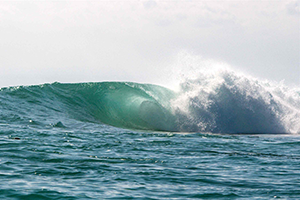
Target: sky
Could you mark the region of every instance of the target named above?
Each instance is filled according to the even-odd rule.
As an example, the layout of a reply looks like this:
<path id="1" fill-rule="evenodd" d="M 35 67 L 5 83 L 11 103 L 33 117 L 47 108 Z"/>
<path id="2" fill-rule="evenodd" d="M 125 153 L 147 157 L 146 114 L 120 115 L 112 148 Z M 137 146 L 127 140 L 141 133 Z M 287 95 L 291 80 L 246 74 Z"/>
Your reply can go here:
<path id="1" fill-rule="evenodd" d="M 214 63 L 222 63 L 255 77 L 275 81 L 281 81 L 290 86 L 300 87 L 300 1 L 291 0 L 269 1 L 256 1 L 240 0 L 230 1 L 170 0 L 166 1 L 154 0 L 110 0 L 100 1 L 0 1 L 0 87 L 58 82 L 90 82 L 113 81 L 128 81 L 163 84 L 168 81 L 174 69 L 189 70 L 189 66 L 199 62 L 196 66 L 202 68 L 199 59 Z"/>

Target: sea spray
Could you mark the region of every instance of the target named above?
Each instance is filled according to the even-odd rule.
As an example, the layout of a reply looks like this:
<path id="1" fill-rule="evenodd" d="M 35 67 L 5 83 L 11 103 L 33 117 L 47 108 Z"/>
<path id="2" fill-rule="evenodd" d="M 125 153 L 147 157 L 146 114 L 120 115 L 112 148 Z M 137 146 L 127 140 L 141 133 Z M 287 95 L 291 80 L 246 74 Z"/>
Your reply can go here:
<path id="1" fill-rule="evenodd" d="M 180 126 L 180 130 L 189 131 L 215 132 L 220 133 L 295 133 L 299 132 L 299 111 L 300 101 L 299 94 L 291 89 L 285 88 L 285 90 L 280 89 L 280 86 L 276 86 L 268 82 L 263 82 L 248 76 L 226 69 L 226 70 L 211 71 L 198 73 L 198 78 L 188 79 L 181 83 L 180 88 L 179 97 L 174 100 L 172 104 L 177 113 Z"/>

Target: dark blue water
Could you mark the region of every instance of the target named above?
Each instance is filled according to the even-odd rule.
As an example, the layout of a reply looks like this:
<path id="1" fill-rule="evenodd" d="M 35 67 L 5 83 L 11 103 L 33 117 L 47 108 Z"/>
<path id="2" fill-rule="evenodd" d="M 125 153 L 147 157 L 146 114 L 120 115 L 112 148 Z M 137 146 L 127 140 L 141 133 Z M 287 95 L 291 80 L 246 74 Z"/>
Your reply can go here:
<path id="1" fill-rule="evenodd" d="M 216 101 L 209 107 L 196 106 L 196 102 L 204 102 L 200 99 L 190 98 L 190 113 L 184 113 L 184 109 L 173 111 L 172 101 L 176 102 L 179 95 L 167 89 L 158 86 L 127 83 L 107 83 L 65 84 L 56 83 L 37 86 L 3 88 L 0 92 L 0 199 L 177 199 L 300 199 L 300 135 L 288 131 L 296 128 L 298 123 L 286 122 L 287 118 L 282 118 L 280 114 L 282 108 L 276 98 L 268 104 L 262 97 L 244 98 L 244 93 L 230 87 L 221 89 L 208 99 Z M 222 108 L 227 101 L 233 118 L 228 120 L 229 114 Z M 257 116 L 266 122 L 270 119 L 270 124 L 262 125 L 262 120 L 253 120 Z M 263 130 L 273 130 L 276 134 L 271 134 Z M 236 102 L 236 107 L 232 108 L 232 101 Z M 214 133 L 205 132 L 200 129 L 209 130 Z M 227 134 L 226 129 L 234 133 Z M 256 134 L 249 134 L 253 129 Z M 219 115 L 213 118 L 217 111 Z M 249 130 L 242 134 L 242 130 Z M 222 133 L 216 133 L 218 129 Z M 294 111 L 291 115 L 296 116 Z M 240 109 L 238 113 L 235 108 Z"/>

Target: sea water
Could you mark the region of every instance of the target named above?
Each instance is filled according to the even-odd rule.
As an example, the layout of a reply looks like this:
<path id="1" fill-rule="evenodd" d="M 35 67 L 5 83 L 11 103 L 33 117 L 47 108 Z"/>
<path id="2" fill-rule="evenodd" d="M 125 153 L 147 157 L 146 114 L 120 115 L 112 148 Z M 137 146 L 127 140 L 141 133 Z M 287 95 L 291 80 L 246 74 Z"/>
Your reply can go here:
<path id="1" fill-rule="evenodd" d="M 179 91 L 174 91 L 157 85 L 122 82 L 108 82 L 67 84 L 59 83 L 2 88 L 0 92 L 0 199 L 192 199 L 300 199 L 300 154 L 299 119 L 300 95 L 299 90 L 263 82 L 231 72 L 221 72 L 217 74 L 204 75 L 181 83 Z"/>

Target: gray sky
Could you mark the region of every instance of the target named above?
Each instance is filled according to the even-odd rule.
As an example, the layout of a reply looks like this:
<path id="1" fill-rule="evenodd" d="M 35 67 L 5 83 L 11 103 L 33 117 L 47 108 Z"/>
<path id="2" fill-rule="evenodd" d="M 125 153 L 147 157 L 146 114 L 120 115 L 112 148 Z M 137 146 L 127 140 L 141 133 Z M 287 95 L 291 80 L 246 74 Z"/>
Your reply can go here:
<path id="1" fill-rule="evenodd" d="M 167 79 L 169 70 L 181 64 L 183 69 L 188 66 L 193 57 L 200 57 L 204 59 L 224 62 L 236 69 L 246 72 L 255 77 L 278 81 L 284 80 L 287 85 L 300 86 L 300 20 L 299 7 L 300 1 L 283 0 L 279 1 L 192 1 L 187 0 L 161 1 L 157 0 L 143 1 L 119 1 L 0 1 L 0 87 L 12 85 L 24 85 L 58 81 L 62 82 L 119 81 L 130 81 L 156 83 L 162 83 Z M 185 61 L 179 61 L 184 57 L 182 52 L 187 55 Z"/>

